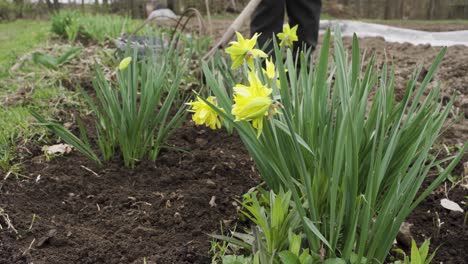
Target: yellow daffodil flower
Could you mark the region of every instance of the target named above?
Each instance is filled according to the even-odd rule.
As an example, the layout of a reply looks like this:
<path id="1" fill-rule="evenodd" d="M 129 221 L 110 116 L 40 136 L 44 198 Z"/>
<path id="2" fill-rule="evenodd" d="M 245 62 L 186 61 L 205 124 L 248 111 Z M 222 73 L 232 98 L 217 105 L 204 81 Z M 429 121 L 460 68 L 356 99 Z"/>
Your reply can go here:
<path id="1" fill-rule="evenodd" d="M 266 69 L 263 70 L 266 75 L 267 75 L 269 79 L 271 79 L 275 78 L 276 72 L 275 64 L 274 63 L 272 59 L 272 58 L 265 60 L 266 64 Z"/>
<path id="2" fill-rule="evenodd" d="M 230 46 L 224 51 L 229 54 L 233 62 L 231 68 L 232 69 L 239 68 L 237 67 L 241 66 L 245 61 L 252 70 L 254 67 L 254 58 L 260 57 L 264 58 L 268 57 L 266 53 L 259 49 L 255 49 L 256 44 L 259 34 L 256 33 L 251 39 L 246 39 L 238 32 L 236 32 L 237 37 L 237 41 L 230 42 Z"/>
<path id="3" fill-rule="evenodd" d="M 119 65 L 119 69 L 122 71 L 126 69 L 129 65 L 132 60 L 132 58 L 131 57 L 127 57 L 125 58 L 121 61 Z"/>
<path id="4" fill-rule="evenodd" d="M 266 64 L 266 68 L 262 70 L 267 76 L 270 80 L 272 83 L 274 80 L 275 76 L 277 77 L 276 79 L 276 83 L 278 88 L 281 89 L 280 84 L 279 76 L 276 75 L 277 72 L 276 73 L 275 63 L 274 63 L 272 58 L 265 60 Z M 287 71 L 286 69 L 285 71 Z"/>
<path id="5" fill-rule="evenodd" d="M 248 78 L 250 86 L 239 84 L 234 87 L 234 104 L 232 108 L 232 114 L 236 117 L 236 121 L 252 121 L 252 126 L 257 129 L 257 137 L 260 137 L 263 127 L 263 120 L 265 116 L 268 116 L 270 108 L 274 103 L 270 97 L 272 90 L 263 85 L 255 72 L 249 72 L 249 76 Z"/>
<path id="6" fill-rule="evenodd" d="M 283 32 L 277 34 L 278 39 L 282 42 L 280 42 L 280 47 L 282 47 L 284 45 L 291 47 L 293 46 L 293 42 L 298 41 L 297 31 L 298 27 L 298 25 L 297 25 L 292 28 L 290 28 L 289 24 L 287 24 L 283 26 Z"/>
<path id="7" fill-rule="evenodd" d="M 217 112 L 213 109 L 204 101 L 197 95 L 197 101 L 193 102 L 186 103 L 192 107 L 189 111 L 193 113 L 192 118 L 196 125 L 201 125 L 205 124 L 208 128 L 209 127 L 213 130 L 221 128 L 221 117 L 218 116 Z M 205 100 L 216 106 L 217 106 L 216 96 L 210 96 Z"/>

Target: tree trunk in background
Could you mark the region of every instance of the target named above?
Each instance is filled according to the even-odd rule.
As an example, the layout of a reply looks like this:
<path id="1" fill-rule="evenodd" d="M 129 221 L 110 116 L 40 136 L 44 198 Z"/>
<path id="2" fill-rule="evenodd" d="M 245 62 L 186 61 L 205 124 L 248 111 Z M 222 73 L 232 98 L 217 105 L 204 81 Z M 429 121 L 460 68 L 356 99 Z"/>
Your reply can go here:
<path id="1" fill-rule="evenodd" d="M 138 11 L 138 6 L 139 2 L 136 0 L 131 0 L 133 1 L 129 1 L 130 5 L 130 9 L 129 7 L 131 17 L 134 18 L 140 17 L 139 10 Z"/>
<path id="2" fill-rule="evenodd" d="M 53 0 L 53 9 L 57 11 L 58 10 L 60 9 L 60 5 L 59 0 Z"/>
<path id="3" fill-rule="evenodd" d="M 97 13 L 98 12 L 100 7 L 99 4 L 99 0 L 95 0 L 94 5 L 95 6 L 94 11 Z"/>
<path id="4" fill-rule="evenodd" d="M 397 11 L 395 12 L 396 14 L 395 18 L 396 17 L 403 18 L 404 20 L 405 16 L 405 12 L 404 5 L 405 0 L 399 0 L 399 3 Z"/>
<path id="5" fill-rule="evenodd" d="M 12 2 L 14 2 L 16 9 L 16 15 L 15 13 L 16 18 L 23 18 L 23 14 L 24 0 L 15 0 Z"/>
<path id="6" fill-rule="evenodd" d="M 467 19 L 468 19 L 468 0 L 465 0 L 464 11 L 464 18 Z"/>
<path id="7" fill-rule="evenodd" d="M 429 0 L 427 11 L 427 17 L 430 19 L 434 19 L 434 6 L 435 8 L 434 0 Z"/>
<path id="8" fill-rule="evenodd" d="M 53 4 L 52 4 L 51 0 L 45 0 L 46 3 L 49 11 L 52 12 L 54 8 Z"/>

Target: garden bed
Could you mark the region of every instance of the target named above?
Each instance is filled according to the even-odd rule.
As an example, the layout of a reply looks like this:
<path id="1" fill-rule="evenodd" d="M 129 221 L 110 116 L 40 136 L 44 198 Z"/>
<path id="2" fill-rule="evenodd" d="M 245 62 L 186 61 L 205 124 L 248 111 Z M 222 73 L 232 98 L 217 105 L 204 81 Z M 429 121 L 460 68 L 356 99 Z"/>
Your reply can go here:
<path id="1" fill-rule="evenodd" d="M 4 229 L 0 231 L 0 263 L 145 263 L 201 263 L 210 263 L 210 234 L 232 229 L 237 225 L 237 206 L 234 202 L 249 189 L 262 181 L 256 172 L 252 161 L 237 135 L 229 135 L 223 130 L 218 131 L 197 127 L 187 120 L 170 141 L 171 149 L 163 151 L 156 162 L 144 161 L 138 163 L 135 170 L 122 168 L 122 160 L 115 160 L 99 168 L 77 152 L 48 161 L 38 146 L 30 146 L 27 160 L 23 160 L 25 178 L 0 180 L 0 206 L 4 211 L 0 223 Z M 448 211 L 440 206 L 440 198 L 448 198 L 459 203 L 466 213 L 467 189 L 448 181 L 424 201 L 409 217 L 408 222 L 413 225 L 412 232 L 418 243 L 431 236 L 431 250 L 440 246 L 434 262 L 453 263 L 468 263 L 468 230 L 465 214 Z M 436 81 L 441 81 L 446 98 L 457 92 L 456 109 L 451 120 L 458 113 L 461 117 L 455 124 L 451 124 L 439 140 L 439 148 L 443 150 L 468 141 L 468 74 L 468 47 L 457 46 L 450 47 L 438 71 Z M 367 38 L 360 41 L 361 48 L 376 53 L 380 64 L 386 57 L 395 65 L 397 80 L 397 98 L 402 96 L 405 81 L 418 63 L 422 63 L 426 72 L 440 48 L 421 45 L 387 43 L 378 38 Z M 463 163 L 468 162 L 465 156 L 452 175 L 460 177 L 463 173 Z M 6 228 L 6 216 L 16 230 Z M 350 47 L 351 39 L 345 39 L 345 46 Z M 443 224 L 437 229 L 437 216 Z M 432 180 L 430 176 L 426 181 L 426 185 Z"/>
<path id="2" fill-rule="evenodd" d="M 260 182 L 260 179 L 254 171 L 252 162 L 237 137 L 228 135 L 222 131 L 216 132 L 195 127 L 187 121 L 172 140 L 173 145 L 191 153 L 183 153 L 173 150 L 163 152 L 156 164 L 149 161 L 140 163 L 134 171 L 122 168 L 118 160 L 100 169 L 94 167 L 90 161 L 75 152 L 65 158 L 59 158 L 47 163 L 42 155 L 36 156 L 26 163 L 28 179 L 2 181 L 0 203 L 12 221 L 21 238 L 12 232 L 1 232 L 0 237 L 0 263 L 110 263 L 142 263 L 145 256 L 150 263 L 209 263 L 210 238 L 206 234 L 220 231 L 221 225 L 225 228 L 231 228 L 235 225 L 236 213 L 235 199 Z M 34 213 L 38 216 L 29 232 L 28 230 Z M 35 240 L 31 249 L 27 250 L 33 240 Z"/>

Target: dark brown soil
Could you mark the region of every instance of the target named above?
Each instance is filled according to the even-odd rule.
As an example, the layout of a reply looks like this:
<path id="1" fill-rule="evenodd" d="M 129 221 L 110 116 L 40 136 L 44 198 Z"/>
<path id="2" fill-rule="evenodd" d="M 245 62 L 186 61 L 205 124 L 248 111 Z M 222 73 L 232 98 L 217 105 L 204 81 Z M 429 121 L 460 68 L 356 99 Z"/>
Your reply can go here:
<path id="1" fill-rule="evenodd" d="M 30 178 L 21 181 L 9 180 L 1 182 L 0 207 L 5 210 L 19 234 L 6 230 L 0 232 L 0 263 L 142 263 L 145 256 L 150 263 L 209 263 L 209 238 L 207 234 L 219 231 L 221 222 L 226 229 L 236 217 L 236 207 L 232 204 L 235 198 L 260 182 L 255 175 L 252 162 L 237 137 L 194 127 L 189 122 L 179 131 L 173 141 L 176 146 L 190 152 L 183 153 L 172 150 L 163 152 L 157 162 L 143 161 L 134 171 L 120 167 L 121 161 L 115 161 L 100 170 L 77 153 L 45 163 L 43 156 L 37 156 L 25 164 Z M 37 217 L 29 230 L 34 213 Z M 0 216 L 0 224 L 5 227 L 5 221 Z M 213 198 L 216 206 L 209 205 Z"/>
<path id="2" fill-rule="evenodd" d="M 426 239 L 431 239 L 431 252 L 439 246 L 433 263 L 456 264 L 468 263 L 468 227 L 467 218 L 468 205 L 465 203 L 468 202 L 468 189 L 458 186 L 452 189 L 452 185 L 448 182 L 434 191 L 429 197 L 418 206 L 409 218 L 407 222 L 413 225 L 411 229 L 413 235 L 418 242 L 422 242 Z M 440 205 L 440 200 L 444 198 L 448 198 L 458 203 L 466 213 L 451 211 L 444 208 Z M 462 164 L 468 162 L 468 157 L 467 155 L 453 173 L 455 175 L 462 175 Z M 431 183 L 431 177 L 425 183 L 425 188 Z"/>

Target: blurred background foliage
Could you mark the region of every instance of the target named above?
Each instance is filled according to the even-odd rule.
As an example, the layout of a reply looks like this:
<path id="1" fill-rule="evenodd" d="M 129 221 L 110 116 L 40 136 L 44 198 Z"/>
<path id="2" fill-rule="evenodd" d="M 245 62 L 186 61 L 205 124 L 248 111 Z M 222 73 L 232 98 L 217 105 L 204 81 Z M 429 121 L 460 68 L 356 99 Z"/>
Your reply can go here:
<path id="1" fill-rule="evenodd" d="M 196 8 L 206 14 L 206 3 L 208 2 L 211 13 L 237 13 L 247 4 L 248 0 L 132 0 L 0 0 L 0 21 L 13 20 L 23 18 L 38 18 L 47 17 L 51 13 L 61 9 L 75 9 L 95 13 L 109 13 L 127 15 L 136 18 L 144 18 L 153 10 L 157 8 L 168 7 L 178 13 L 189 7 Z M 445 19 L 468 19 L 468 0 L 323 0 L 323 12 L 333 17 L 342 18 L 398 19 L 422 19 L 426 20 Z"/>

